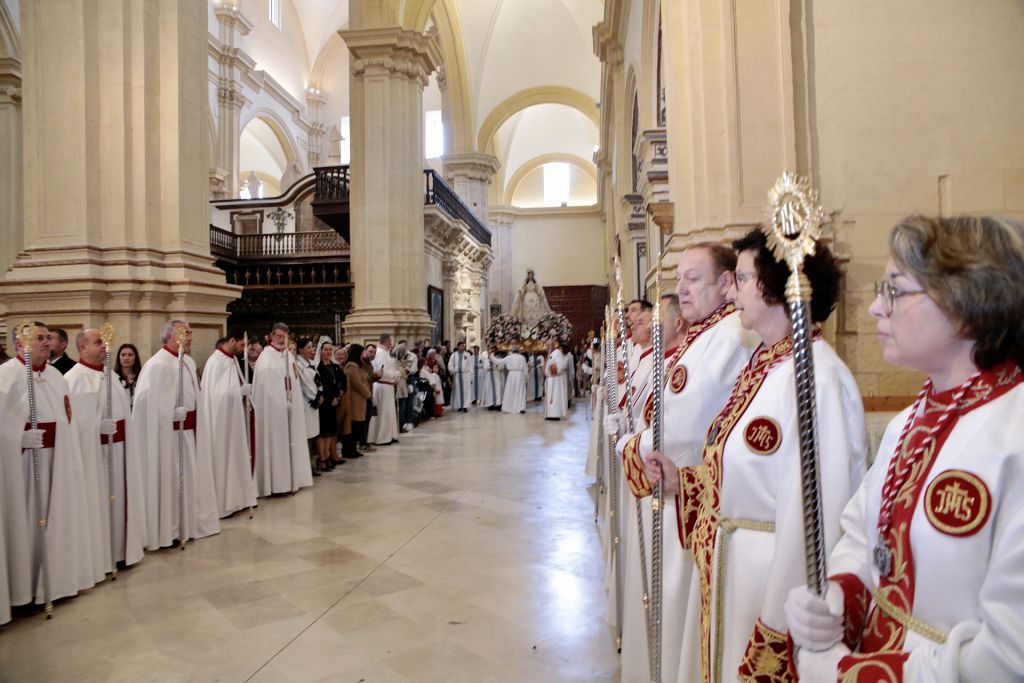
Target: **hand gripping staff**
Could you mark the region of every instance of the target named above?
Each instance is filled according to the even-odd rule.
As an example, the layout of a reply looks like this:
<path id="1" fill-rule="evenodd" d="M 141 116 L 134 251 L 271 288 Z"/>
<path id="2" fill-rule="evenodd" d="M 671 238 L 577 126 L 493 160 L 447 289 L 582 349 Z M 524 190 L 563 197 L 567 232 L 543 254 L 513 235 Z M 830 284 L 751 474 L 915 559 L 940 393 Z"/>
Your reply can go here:
<path id="1" fill-rule="evenodd" d="M 614 568 L 616 597 L 616 649 L 621 652 L 623 617 L 623 575 L 621 545 L 621 495 L 620 488 L 621 472 L 617 461 L 614 436 L 607 434 L 607 461 L 606 468 L 608 473 L 610 494 L 608 520 L 610 527 L 610 537 L 612 545 L 612 560 Z M 615 341 L 610 306 L 606 310 L 606 334 L 604 352 L 605 357 L 606 413 L 610 415 L 616 410 L 618 402 L 617 391 L 617 362 Z"/>
<path id="2" fill-rule="evenodd" d="M 814 254 L 816 241 L 820 237 L 823 212 L 817 201 L 817 192 L 812 189 L 808 180 L 787 171 L 775 183 L 769 193 L 768 221 L 765 229 L 768 245 L 777 261 L 785 261 L 791 271 L 786 287 L 786 296 L 792 330 L 800 446 L 806 571 L 807 585 L 820 596 L 824 596 L 827 584 L 818 453 L 813 355 L 811 343 L 811 285 L 802 270 L 805 257 Z"/>
<path id="3" fill-rule="evenodd" d="M 53 608 L 50 593 L 50 582 L 47 545 L 47 511 L 44 507 L 42 497 L 42 482 L 39 449 L 32 448 L 32 462 L 33 480 L 41 560 L 41 573 L 46 619 L 52 618 Z M 36 326 L 30 321 L 24 321 L 18 325 L 18 336 L 22 342 L 27 384 L 27 395 L 29 407 L 29 422 L 32 430 L 38 430 L 38 423 L 31 352 Z"/>
<path id="4" fill-rule="evenodd" d="M 648 649 L 650 664 L 650 675 L 652 683 L 661 683 L 662 612 L 663 483 L 660 479 L 654 487 L 651 505 L 652 513 L 651 536 L 651 574 L 650 578 L 651 596 L 648 630 Z M 661 313 L 661 273 L 662 259 L 661 236 L 659 229 L 658 242 L 652 334 L 654 364 L 652 371 L 652 443 L 654 450 L 662 451 L 664 438 L 664 411 L 663 394 L 665 382 L 664 341 Z"/>
<path id="5" fill-rule="evenodd" d="M 104 449 L 107 461 L 108 477 L 109 518 L 111 563 L 112 569 L 111 580 L 116 582 L 118 574 L 117 562 L 118 558 L 115 539 L 116 531 L 116 513 L 115 474 L 113 458 L 113 435 L 107 435 L 104 440 Z M 105 392 L 105 403 L 104 420 L 113 420 L 111 373 L 111 351 L 114 329 L 111 323 L 105 322 L 100 328 L 99 333 L 105 349 L 104 364 Z"/>
<path id="6" fill-rule="evenodd" d="M 178 484 L 179 530 L 180 550 L 185 550 L 188 536 L 185 526 L 185 494 L 184 490 L 185 470 L 184 462 L 185 458 L 185 421 L 183 420 L 177 424 L 178 466 L 179 479 Z M 187 331 L 184 326 L 178 326 L 174 332 L 178 345 L 177 364 L 176 408 L 184 408 L 183 385 L 184 363 L 184 347 L 187 336 Z"/>
<path id="7" fill-rule="evenodd" d="M 627 396 L 625 411 L 628 432 L 633 433 L 635 429 L 634 422 L 631 410 L 634 400 L 628 351 L 626 347 L 626 327 L 623 297 L 623 287 L 621 265 L 617 256 L 615 260 L 616 278 L 618 286 L 617 296 L 618 321 L 623 353 L 623 360 L 625 379 L 625 388 Z M 640 558 L 640 570 L 642 586 L 642 603 L 649 637 L 651 632 L 650 594 L 649 590 L 646 545 L 644 532 L 642 503 L 640 499 L 634 497 L 637 526 L 637 535 Z M 650 638 L 648 638 L 648 646 L 650 649 Z"/>

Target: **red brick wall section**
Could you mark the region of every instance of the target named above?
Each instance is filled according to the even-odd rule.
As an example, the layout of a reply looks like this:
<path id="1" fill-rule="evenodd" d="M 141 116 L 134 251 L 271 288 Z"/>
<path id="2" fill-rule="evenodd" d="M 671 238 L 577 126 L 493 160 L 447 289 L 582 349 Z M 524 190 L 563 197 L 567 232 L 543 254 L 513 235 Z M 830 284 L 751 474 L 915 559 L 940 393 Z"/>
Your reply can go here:
<path id="1" fill-rule="evenodd" d="M 565 315 L 573 326 L 572 345 L 576 344 L 585 338 L 591 330 L 599 335 L 604 319 L 604 309 L 608 302 L 608 287 L 595 285 L 569 286 L 551 286 L 545 285 L 544 289 L 550 308 L 555 312 Z"/>

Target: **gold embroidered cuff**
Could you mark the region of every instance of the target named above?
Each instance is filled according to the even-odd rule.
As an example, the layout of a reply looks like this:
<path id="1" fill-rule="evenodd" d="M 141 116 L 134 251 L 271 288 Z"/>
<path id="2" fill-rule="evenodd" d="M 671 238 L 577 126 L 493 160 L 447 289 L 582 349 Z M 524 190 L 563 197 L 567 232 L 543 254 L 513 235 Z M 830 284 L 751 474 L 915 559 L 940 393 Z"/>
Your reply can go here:
<path id="1" fill-rule="evenodd" d="M 653 488 L 646 476 L 639 451 L 641 434 L 636 434 L 627 441 L 623 450 L 623 470 L 628 486 L 635 497 L 640 498 L 652 495 Z"/>
<path id="2" fill-rule="evenodd" d="M 738 680 L 744 683 L 790 683 L 795 680 L 791 663 L 791 654 L 786 634 L 771 629 L 759 619 L 756 623 L 737 673 Z"/>

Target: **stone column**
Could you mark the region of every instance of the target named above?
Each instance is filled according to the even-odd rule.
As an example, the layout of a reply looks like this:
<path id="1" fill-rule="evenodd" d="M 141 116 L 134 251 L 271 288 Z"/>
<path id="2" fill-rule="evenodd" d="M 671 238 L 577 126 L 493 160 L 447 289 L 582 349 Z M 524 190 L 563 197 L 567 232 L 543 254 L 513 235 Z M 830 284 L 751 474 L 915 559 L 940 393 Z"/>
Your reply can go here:
<path id="1" fill-rule="evenodd" d="M 455 312 L 456 298 L 458 294 L 458 275 L 460 264 L 456 258 L 449 256 L 444 259 L 442 266 L 443 274 L 444 306 L 442 332 L 442 338 L 451 340 L 453 349 L 457 336 L 457 332 L 455 328 Z"/>
<path id="2" fill-rule="evenodd" d="M 242 92 L 240 77 L 245 63 L 243 59 L 244 55 L 237 46 L 237 39 L 248 34 L 253 26 L 236 5 L 226 1 L 214 9 L 218 21 L 219 37 L 222 47 L 218 55 L 219 68 L 217 94 L 217 134 L 215 156 L 218 166 L 210 172 L 211 194 L 220 194 L 237 199 L 239 190 L 239 172 L 240 111 L 248 103 Z"/>
<path id="3" fill-rule="evenodd" d="M 489 191 L 492 178 L 501 167 L 497 158 L 490 154 L 468 153 L 446 155 L 442 158 L 446 179 L 456 192 L 465 202 L 472 213 L 486 225 L 488 221 L 489 205 Z"/>
<path id="4" fill-rule="evenodd" d="M 22 203 L 22 158 L 21 61 L 12 56 L 4 56 L 0 51 L 0 166 L 4 171 L 0 176 L 0 273 L 4 272 L 11 264 L 23 246 Z M 0 301 L 0 316 L 5 309 Z M 4 341 L 3 346 L 9 345 Z"/>
<path id="5" fill-rule="evenodd" d="M 322 140 L 327 130 L 321 119 L 322 106 L 326 103 L 326 98 L 318 87 L 309 87 L 306 93 L 307 111 L 310 122 L 310 128 L 308 134 L 308 144 L 307 163 L 309 169 L 322 165 L 324 157 L 322 146 Z"/>
<path id="6" fill-rule="evenodd" d="M 351 111 L 351 191 L 350 200 L 352 280 L 355 284 L 352 310 L 344 324 L 347 340 L 360 341 L 371 339 L 384 332 L 415 338 L 425 336 L 433 326 L 426 310 L 426 275 L 424 251 L 424 180 L 422 92 L 441 57 L 436 42 L 427 35 L 395 26 L 374 28 L 362 28 L 340 32 L 351 53 L 350 95 Z"/>
<path id="7" fill-rule="evenodd" d="M 22 3 L 24 174 L 24 248 L 0 285 L 0 299 L 6 303 L 8 321 L 30 317 L 66 326 L 70 332 L 108 320 L 115 325 L 117 341 L 133 341 L 147 357 L 159 348 L 159 331 L 169 317 L 189 319 L 195 331 L 194 354 L 202 362 L 223 329 L 227 303 L 239 296 L 240 288 L 226 285 L 223 272 L 213 267 L 209 246 L 209 207 L 207 201 L 207 17 L 205 4 L 132 0 L 113 3 L 69 0 Z"/>
<path id="8" fill-rule="evenodd" d="M 513 274 L 511 268 L 511 230 L 518 214 L 513 206 L 503 206 L 491 207 L 489 223 L 492 235 L 492 250 L 493 254 L 488 276 L 491 303 L 500 305 L 502 314 L 510 313 L 517 286 L 517 277 L 525 277 L 525 273 Z"/>

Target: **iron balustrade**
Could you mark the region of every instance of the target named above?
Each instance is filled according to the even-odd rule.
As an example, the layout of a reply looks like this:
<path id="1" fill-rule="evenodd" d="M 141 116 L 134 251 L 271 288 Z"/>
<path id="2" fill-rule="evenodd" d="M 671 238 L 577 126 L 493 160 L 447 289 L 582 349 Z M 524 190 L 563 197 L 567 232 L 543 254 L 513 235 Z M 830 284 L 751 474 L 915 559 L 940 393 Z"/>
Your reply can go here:
<path id="1" fill-rule="evenodd" d="M 425 169 L 425 205 L 435 205 L 451 217 L 466 222 L 472 237 L 482 244 L 491 246 L 491 234 L 489 230 L 469 209 L 464 202 L 434 169 Z"/>

